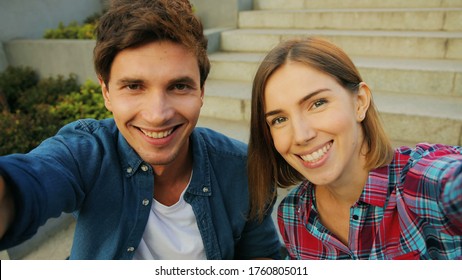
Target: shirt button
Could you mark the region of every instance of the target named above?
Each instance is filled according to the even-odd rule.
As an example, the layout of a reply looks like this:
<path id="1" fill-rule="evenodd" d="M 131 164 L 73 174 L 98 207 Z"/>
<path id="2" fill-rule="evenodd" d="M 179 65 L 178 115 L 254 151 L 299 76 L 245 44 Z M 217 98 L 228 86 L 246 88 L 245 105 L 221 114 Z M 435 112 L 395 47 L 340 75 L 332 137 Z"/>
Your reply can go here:
<path id="1" fill-rule="evenodd" d="M 358 215 L 354 215 L 351 217 L 355 220 L 358 220 L 359 218 L 359 216 Z"/>
<path id="2" fill-rule="evenodd" d="M 127 250 L 127 252 L 133 252 L 135 250 L 134 247 L 128 247 Z"/>
<path id="3" fill-rule="evenodd" d="M 128 167 L 126 170 L 127 173 L 132 173 L 133 170 L 132 167 Z"/>
<path id="4" fill-rule="evenodd" d="M 206 193 L 210 190 L 209 189 L 208 187 L 203 187 L 203 192 Z"/>
<path id="5" fill-rule="evenodd" d="M 150 201 L 148 199 L 144 199 L 142 202 L 143 205 L 145 206 L 149 205 Z"/>
<path id="6" fill-rule="evenodd" d="M 147 170 L 148 172 L 148 167 L 146 165 L 142 165 L 141 167 L 142 171 L 146 172 Z"/>

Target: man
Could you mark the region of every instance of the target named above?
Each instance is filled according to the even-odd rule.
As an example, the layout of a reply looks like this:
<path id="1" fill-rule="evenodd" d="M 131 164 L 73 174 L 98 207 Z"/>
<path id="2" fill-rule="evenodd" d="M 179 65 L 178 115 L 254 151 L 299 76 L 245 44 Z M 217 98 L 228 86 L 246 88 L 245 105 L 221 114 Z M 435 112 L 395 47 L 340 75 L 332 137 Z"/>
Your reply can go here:
<path id="1" fill-rule="evenodd" d="M 280 245 L 274 225 L 269 215 L 261 222 L 247 219 L 249 208 L 246 168 L 246 145 L 207 129 L 195 128 L 203 102 L 204 86 L 210 67 L 206 52 L 207 41 L 203 34 L 202 25 L 194 16 L 187 0 L 141 0 L 136 1 L 115 1 L 99 22 L 94 53 L 95 68 L 101 85 L 106 108 L 113 113 L 113 119 L 101 120 L 79 120 L 64 127 L 54 136 L 26 155 L 11 155 L 0 158 L 0 237 L 0 249 L 11 247 L 31 237 L 48 218 L 58 216 L 63 212 L 76 212 L 77 224 L 70 259 L 232 259 L 277 258 Z"/>

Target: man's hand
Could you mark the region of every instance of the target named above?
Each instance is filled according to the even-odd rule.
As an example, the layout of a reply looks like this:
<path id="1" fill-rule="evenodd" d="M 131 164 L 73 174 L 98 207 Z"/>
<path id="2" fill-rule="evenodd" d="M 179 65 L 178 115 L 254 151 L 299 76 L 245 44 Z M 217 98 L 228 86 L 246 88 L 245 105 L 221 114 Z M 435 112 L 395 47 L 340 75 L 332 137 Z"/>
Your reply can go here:
<path id="1" fill-rule="evenodd" d="M 6 184 L 4 179 L 0 175 L 0 240 L 8 229 L 14 218 L 15 207 L 14 206 L 14 200 L 11 191 Z"/>

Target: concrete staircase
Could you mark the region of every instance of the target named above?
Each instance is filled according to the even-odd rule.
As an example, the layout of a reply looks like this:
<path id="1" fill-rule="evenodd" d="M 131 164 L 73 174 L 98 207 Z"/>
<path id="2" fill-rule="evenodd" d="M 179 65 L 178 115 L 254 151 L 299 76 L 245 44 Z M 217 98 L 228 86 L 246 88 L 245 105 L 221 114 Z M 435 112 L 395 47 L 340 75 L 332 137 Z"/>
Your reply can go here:
<path id="1" fill-rule="evenodd" d="M 247 141 L 249 133 L 251 82 L 257 68 L 265 53 L 282 40 L 315 35 L 323 37 L 342 47 L 353 59 L 365 81 L 371 86 L 374 98 L 388 133 L 396 146 L 404 144 L 412 145 L 418 142 L 436 142 L 462 146 L 462 0 L 437 1 L 433 0 L 386 0 L 254 0 L 254 10 L 239 12 L 238 29 L 225 31 L 221 36 L 221 50 L 210 55 L 212 68 L 206 87 L 206 99 L 199 125 L 209 126 L 241 140 Z"/>

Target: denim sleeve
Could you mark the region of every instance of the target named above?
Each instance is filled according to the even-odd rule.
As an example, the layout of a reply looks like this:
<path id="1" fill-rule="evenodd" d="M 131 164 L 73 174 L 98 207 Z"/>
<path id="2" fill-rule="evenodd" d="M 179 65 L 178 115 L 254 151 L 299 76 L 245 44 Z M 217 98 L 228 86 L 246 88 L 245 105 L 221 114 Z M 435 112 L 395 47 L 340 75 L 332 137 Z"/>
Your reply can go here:
<path id="1" fill-rule="evenodd" d="M 261 223 L 255 220 L 249 220 L 246 224 L 241 239 L 237 248 L 236 249 L 236 259 L 249 259 L 262 258 L 281 259 L 280 250 L 282 245 L 278 236 L 275 225 L 271 216 L 273 207 L 271 207 L 263 221 Z"/>
<path id="2" fill-rule="evenodd" d="M 87 170 L 97 170 L 90 160 L 96 153 L 88 151 L 96 146 L 84 133 L 75 129 L 75 123 L 62 129 L 57 135 L 46 140 L 28 154 L 16 154 L 0 157 L 0 169 L 7 179 L 8 183 L 12 188 L 16 205 L 15 219 L 0 243 L 0 250 L 17 245 L 33 236 L 41 226 L 50 218 L 59 216 L 64 212 L 71 212 L 77 209 L 84 199 L 83 178 L 90 176 L 82 171 L 82 163 L 86 163 Z"/>

